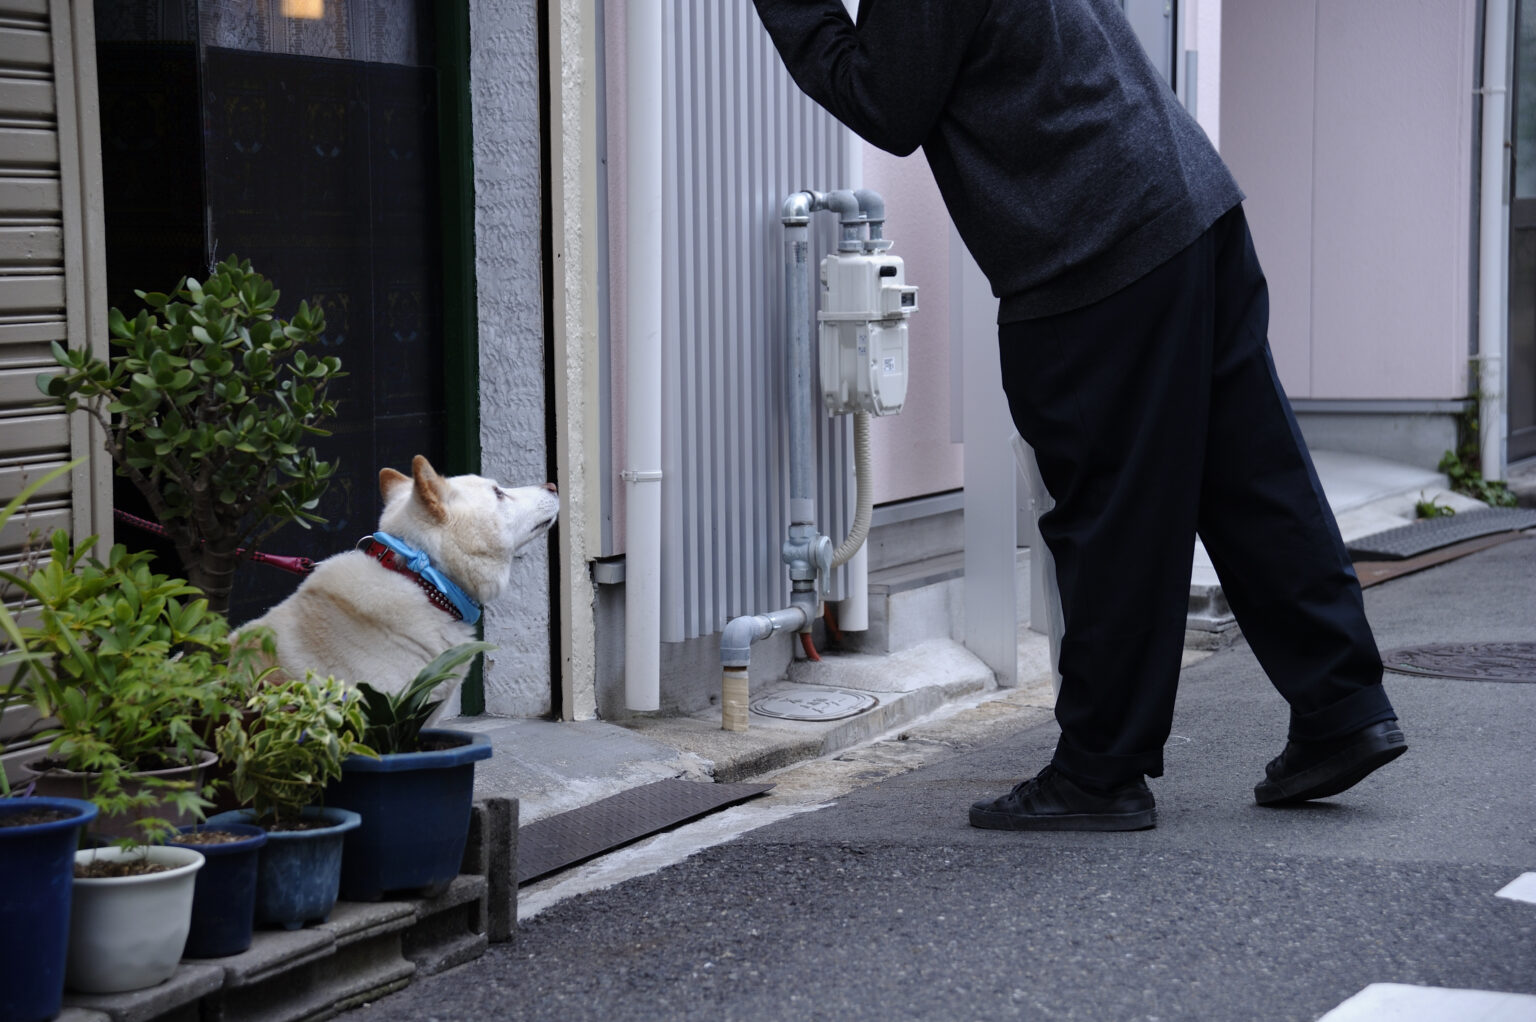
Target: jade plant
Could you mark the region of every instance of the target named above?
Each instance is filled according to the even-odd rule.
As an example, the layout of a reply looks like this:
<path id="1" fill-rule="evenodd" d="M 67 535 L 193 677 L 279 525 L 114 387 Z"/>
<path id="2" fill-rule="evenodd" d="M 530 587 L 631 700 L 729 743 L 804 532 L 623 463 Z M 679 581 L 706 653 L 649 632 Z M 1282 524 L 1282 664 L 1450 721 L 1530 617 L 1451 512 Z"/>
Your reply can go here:
<path id="1" fill-rule="evenodd" d="M 289 321 L 275 315 L 280 292 L 248 262 L 229 257 L 203 282 L 185 277 L 170 294 L 136 291 L 147 307 L 131 318 L 115 307 L 108 313 L 112 354 L 108 360 L 54 343 L 53 356 L 61 371 L 39 374 L 38 387 L 70 411 L 83 408 L 99 425 L 115 469 L 135 486 L 175 547 L 187 579 L 206 594 L 213 611 L 227 612 L 234 572 L 244 549 L 254 549 L 284 524 L 324 521 L 315 511 L 336 467 L 317 455 L 312 439 L 329 434 L 322 424 L 336 413 L 326 389 L 341 374 L 339 358 L 311 353 L 326 328 L 322 311 L 302 301 Z"/>
<path id="2" fill-rule="evenodd" d="M 306 679 L 253 685 L 240 715 L 231 718 L 216 732 L 218 754 L 229 770 L 233 794 L 240 803 L 252 807 L 257 823 L 272 829 L 294 829 L 299 826 L 304 807 L 318 803 L 328 783 L 340 777 L 342 761 L 349 755 L 377 755 L 357 737 L 365 731 L 360 696 L 334 677 L 318 678 L 312 672 Z"/>

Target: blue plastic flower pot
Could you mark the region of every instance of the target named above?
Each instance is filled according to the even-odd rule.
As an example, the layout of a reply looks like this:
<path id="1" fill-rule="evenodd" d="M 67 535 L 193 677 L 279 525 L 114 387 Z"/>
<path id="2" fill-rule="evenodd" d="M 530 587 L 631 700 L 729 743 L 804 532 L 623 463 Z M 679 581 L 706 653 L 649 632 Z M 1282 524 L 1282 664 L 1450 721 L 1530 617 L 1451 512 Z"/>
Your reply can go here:
<path id="1" fill-rule="evenodd" d="M 61 1010 L 71 909 L 74 857 L 81 828 L 89 824 L 98 813 L 93 803 L 71 798 L 0 799 L 0 820 L 34 810 L 60 810 L 71 814 L 67 819 L 0 827 L 0 933 L 0 1019 L 31 1022 L 54 1018 Z"/>
<path id="2" fill-rule="evenodd" d="M 445 730 L 422 730 L 423 740 L 458 741 L 455 747 L 440 750 L 382 755 L 377 759 L 353 755 L 344 761 L 342 778 L 326 788 L 325 804 L 348 808 L 362 815 L 362 826 L 347 835 L 340 890 L 341 897 L 353 901 L 375 901 L 392 892 L 431 897 L 441 892 L 458 875 L 466 843 L 473 798 L 474 763 L 492 756 L 490 741 L 484 734 Z"/>
<path id="3" fill-rule="evenodd" d="M 268 840 L 267 830 L 253 824 L 222 823 L 179 827 L 183 834 L 209 830 L 225 831 L 243 836 L 241 841 L 218 844 L 189 843 L 173 840 L 166 843 L 195 849 L 205 855 L 205 866 L 196 874 L 191 923 L 183 955 L 188 958 L 210 958 L 223 957 L 246 951 L 252 942 L 260 850 Z"/>
<path id="4" fill-rule="evenodd" d="M 269 831 L 267 841 L 260 851 L 254 917 L 255 925 L 297 930 L 307 923 L 325 922 L 337 901 L 345 834 L 361 825 L 359 814 L 340 808 L 311 806 L 303 810 L 302 819 L 325 822 L 328 826 L 302 831 Z M 254 823 L 254 814 L 246 809 L 214 815 L 207 820 L 209 826 L 231 823 Z"/>

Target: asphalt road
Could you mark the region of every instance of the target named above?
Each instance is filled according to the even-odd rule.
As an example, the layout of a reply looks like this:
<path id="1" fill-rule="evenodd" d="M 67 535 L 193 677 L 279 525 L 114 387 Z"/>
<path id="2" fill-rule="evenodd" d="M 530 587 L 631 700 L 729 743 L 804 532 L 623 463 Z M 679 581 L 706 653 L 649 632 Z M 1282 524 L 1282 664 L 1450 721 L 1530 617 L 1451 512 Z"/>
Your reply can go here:
<path id="1" fill-rule="evenodd" d="M 1536 904 L 1495 897 L 1495 892 L 1536 865 L 1536 685 L 1387 676 L 1410 752 L 1343 796 L 1297 809 L 1260 809 L 1251 789 L 1283 742 L 1287 711 L 1242 643 L 1185 670 L 1165 777 L 1151 781 L 1160 813 L 1155 831 L 1113 834 L 1015 834 L 973 830 L 964 817 L 969 802 L 1002 791 L 1046 762 L 1057 732 L 1048 719 L 977 744 L 958 742 L 935 762 L 855 789 L 832 806 L 758 829 L 653 874 L 555 904 L 477 961 L 343 1016 L 349 1022 L 397 1020 L 915 1019 L 1314 1020 L 1370 984 L 1383 982 L 1536 994 Z M 1536 540 L 1521 540 L 1367 591 L 1368 609 L 1382 649 L 1427 642 L 1536 640 Z"/>

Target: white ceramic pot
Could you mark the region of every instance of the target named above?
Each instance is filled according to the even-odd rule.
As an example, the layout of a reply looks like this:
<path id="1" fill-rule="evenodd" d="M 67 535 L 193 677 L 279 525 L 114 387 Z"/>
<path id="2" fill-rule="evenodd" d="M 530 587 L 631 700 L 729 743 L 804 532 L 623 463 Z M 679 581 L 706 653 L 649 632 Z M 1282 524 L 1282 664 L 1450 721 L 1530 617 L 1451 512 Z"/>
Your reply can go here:
<path id="1" fill-rule="evenodd" d="M 151 861 L 174 867 L 163 872 L 127 877 L 74 879 L 66 981 L 67 988 L 86 993 L 124 992 L 156 985 L 171 976 L 180 960 L 189 929 L 196 871 L 204 864 L 202 854 L 188 847 L 154 846 L 126 851 L 115 846 L 76 852 L 76 863 L 87 863 L 97 859 L 120 859 L 147 855 Z"/>

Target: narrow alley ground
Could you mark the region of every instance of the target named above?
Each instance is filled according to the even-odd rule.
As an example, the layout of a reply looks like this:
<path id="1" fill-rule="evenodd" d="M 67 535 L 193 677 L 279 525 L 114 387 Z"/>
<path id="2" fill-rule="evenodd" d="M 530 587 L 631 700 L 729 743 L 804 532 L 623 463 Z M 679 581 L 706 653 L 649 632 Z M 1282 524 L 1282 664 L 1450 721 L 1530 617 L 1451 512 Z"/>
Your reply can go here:
<path id="1" fill-rule="evenodd" d="M 1259 809 L 1251 789 L 1284 741 L 1286 710 L 1243 643 L 1186 667 L 1165 776 L 1152 782 L 1160 813 L 1156 830 L 1125 834 L 1012 834 L 972 830 L 964 814 L 971 800 L 1000 792 L 1047 761 L 1057 730 L 1041 700 L 1023 692 L 779 778 L 778 802 L 731 809 L 783 817 L 724 844 L 710 844 L 742 821 L 724 814 L 653 840 L 650 852 L 660 862 L 709 846 L 658 871 L 638 849 L 587 867 L 587 886 L 640 875 L 568 898 L 552 883 L 524 892 L 526 918 L 514 943 L 494 947 L 481 959 L 343 1016 L 350 1022 L 442 1019 L 697 1020 L 861 1019 L 1316 1020 L 1375 983 L 1536 996 L 1536 903 L 1497 894 L 1536 866 L 1536 684 L 1386 676 L 1409 741 L 1410 753 L 1344 795 L 1297 809 Z M 1536 539 L 1523 539 L 1367 590 L 1367 606 L 1382 650 L 1429 642 L 1530 641 L 1536 637 Z M 1499 1020 L 1536 1019 L 1534 997 L 1486 1000 Z M 1354 1013 L 1350 1020 L 1469 1016 Z"/>

